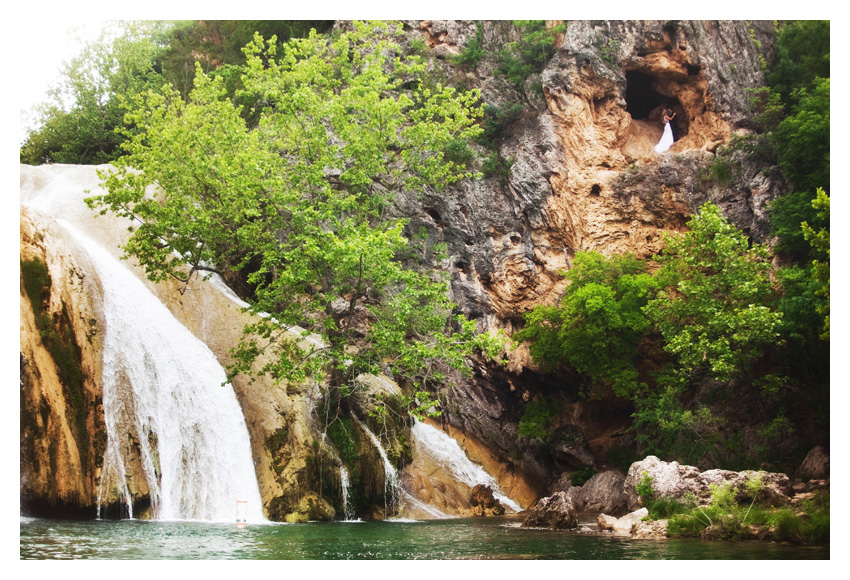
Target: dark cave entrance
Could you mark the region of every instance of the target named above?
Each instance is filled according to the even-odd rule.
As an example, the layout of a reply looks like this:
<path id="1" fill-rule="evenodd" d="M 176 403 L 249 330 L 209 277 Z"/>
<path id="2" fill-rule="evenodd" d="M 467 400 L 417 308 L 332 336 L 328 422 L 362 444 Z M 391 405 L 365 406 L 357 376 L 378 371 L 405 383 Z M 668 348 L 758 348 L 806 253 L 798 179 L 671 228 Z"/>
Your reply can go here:
<path id="1" fill-rule="evenodd" d="M 665 84 L 662 79 L 637 71 L 626 71 L 626 109 L 633 119 L 661 124 L 664 109 L 669 108 L 676 114 L 672 126 L 675 140 L 679 140 L 688 133 L 688 122 L 686 112 L 677 97 L 663 94 L 659 89 Z"/>

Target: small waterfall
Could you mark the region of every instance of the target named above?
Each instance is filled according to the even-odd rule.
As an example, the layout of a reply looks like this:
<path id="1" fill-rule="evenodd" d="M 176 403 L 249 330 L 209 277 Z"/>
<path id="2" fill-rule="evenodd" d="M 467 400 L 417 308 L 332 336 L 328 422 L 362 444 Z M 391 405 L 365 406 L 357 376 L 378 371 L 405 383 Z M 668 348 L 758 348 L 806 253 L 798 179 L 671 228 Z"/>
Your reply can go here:
<path id="1" fill-rule="evenodd" d="M 189 332 L 135 276 L 103 248 L 69 224 L 58 220 L 89 253 L 103 283 L 106 326 L 103 357 L 103 401 L 107 430 L 107 449 L 104 459 L 99 496 L 112 484 L 124 495 L 132 518 L 132 503 L 125 483 L 126 455 L 122 449 L 131 431 L 135 431 L 145 477 L 150 491 L 152 518 L 165 520 L 233 521 L 237 498 L 248 498 L 248 522 L 265 521 L 246 425 L 238 402 L 221 366 L 206 345 Z"/>
<path id="2" fill-rule="evenodd" d="M 403 491 L 399 483 L 397 471 L 389 459 L 379 439 L 372 432 L 356 415 L 352 414 L 353 420 L 357 422 L 371 440 L 378 451 L 383 462 L 385 477 L 385 506 L 387 515 L 397 511 L 402 492 Z M 389 494 L 389 501 L 387 501 L 387 494 Z"/>
<path id="3" fill-rule="evenodd" d="M 456 479 L 472 487 L 478 484 L 488 485 L 493 491 L 494 497 L 500 501 L 506 507 L 516 512 L 522 511 L 522 507 L 502 493 L 495 479 L 491 476 L 480 466 L 470 461 L 456 440 L 437 428 L 415 420 L 412 430 L 412 434 L 418 446 Z"/>
<path id="4" fill-rule="evenodd" d="M 355 515 L 352 508 L 349 503 L 348 498 L 350 483 L 348 471 L 342 463 L 340 463 L 340 473 L 344 521 L 353 521 Z"/>

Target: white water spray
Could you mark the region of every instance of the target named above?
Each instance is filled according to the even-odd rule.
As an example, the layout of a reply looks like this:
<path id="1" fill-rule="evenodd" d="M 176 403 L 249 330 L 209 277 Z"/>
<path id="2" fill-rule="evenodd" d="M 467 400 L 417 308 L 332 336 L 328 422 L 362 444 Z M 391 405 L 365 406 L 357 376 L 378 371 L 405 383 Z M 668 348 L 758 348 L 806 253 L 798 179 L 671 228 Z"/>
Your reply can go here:
<path id="1" fill-rule="evenodd" d="M 430 456 L 454 478 L 472 487 L 479 484 L 489 486 L 493 491 L 493 495 L 506 507 L 516 512 L 522 511 L 521 506 L 502 493 L 495 479 L 485 471 L 483 467 L 470 461 L 456 440 L 437 428 L 415 420 L 412 430 L 412 435 L 416 443 L 422 451 Z"/>

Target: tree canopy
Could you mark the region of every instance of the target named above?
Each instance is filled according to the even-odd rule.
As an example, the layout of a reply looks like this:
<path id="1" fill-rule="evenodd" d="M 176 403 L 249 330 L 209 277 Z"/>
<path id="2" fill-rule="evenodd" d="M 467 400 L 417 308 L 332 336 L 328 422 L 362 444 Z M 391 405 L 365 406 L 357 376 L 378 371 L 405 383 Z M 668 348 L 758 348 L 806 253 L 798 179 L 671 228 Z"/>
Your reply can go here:
<path id="1" fill-rule="evenodd" d="M 101 174 L 108 193 L 90 200 L 91 205 L 132 218 L 138 225 L 124 250 L 138 259 L 153 280 L 174 277 L 185 281 L 196 272 L 242 270 L 253 289 L 251 311 L 269 314 L 247 329 L 245 339 L 235 351 L 239 361 L 230 372 L 246 371 L 261 352 L 276 352 L 264 370 L 279 379 L 297 381 L 314 372 L 327 372 L 336 387 L 360 372 L 377 370 L 379 363 L 389 363 L 394 372 L 417 379 L 430 377 L 437 361 L 463 369 L 465 355 L 475 348 L 494 346 L 486 337 L 474 336 L 474 324 L 454 314 L 443 277 L 408 267 L 402 262 L 405 220 L 388 216 L 387 206 L 396 191 L 445 186 L 472 174 L 464 165 L 447 159 L 443 152 L 449 141 L 473 138 L 478 131 L 477 92 L 459 93 L 449 88 L 425 89 L 416 81 L 423 68 L 415 57 L 403 58 L 395 39 L 401 30 L 384 23 L 355 23 L 353 30 L 326 38 L 313 33 L 280 46 L 257 35 L 247 47 L 240 94 L 257 103 L 255 128 L 244 121 L 242 108 L 228 99 L 223 79 L 210 77 L 198 66 L 187 103 L 171 86 L 141 94 L 126 119 L 147 129 L 129 140 L 126 155 L 116 161 L 116 169 Z M 285 331 L 297 325 L 321 336 L 321 343 L 289 340 Z M 156 196 L 146 193 L 150 185 L 158 187 Z"/>

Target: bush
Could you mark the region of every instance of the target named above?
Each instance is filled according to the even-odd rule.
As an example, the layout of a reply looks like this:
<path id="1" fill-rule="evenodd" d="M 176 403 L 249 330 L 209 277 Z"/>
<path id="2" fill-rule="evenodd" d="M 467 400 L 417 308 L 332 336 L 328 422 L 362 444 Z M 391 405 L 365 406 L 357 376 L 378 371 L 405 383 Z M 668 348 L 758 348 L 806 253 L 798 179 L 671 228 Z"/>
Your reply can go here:
<path id="1" fill-rule="evenodd" d="M 452 57 L 449 61 L 464 68 L 475 68 L 482 57 L 487 53 L 483 46 L 483 26 L 479 21 L 474 38 L 470 39 L 459 55 Z"/>
<path id="2" fill-rule="evenodd" d="M 585 484 L 596 472 L 592 467 L 583 467 L 572 472 L 570 479 L 571 483 L 575 486 L 580 486 Z"/>

